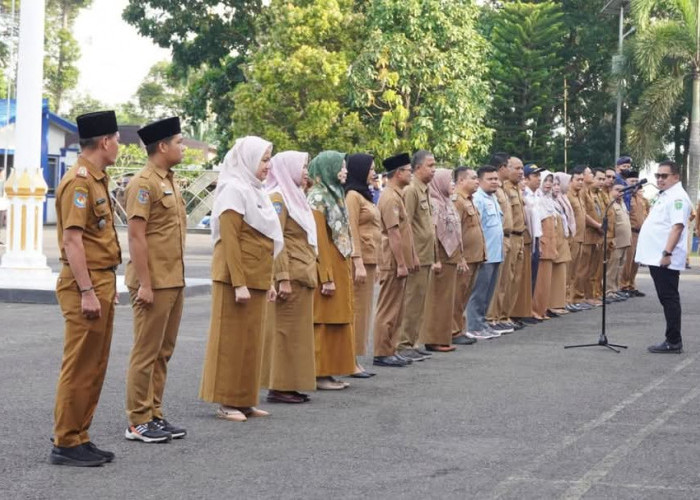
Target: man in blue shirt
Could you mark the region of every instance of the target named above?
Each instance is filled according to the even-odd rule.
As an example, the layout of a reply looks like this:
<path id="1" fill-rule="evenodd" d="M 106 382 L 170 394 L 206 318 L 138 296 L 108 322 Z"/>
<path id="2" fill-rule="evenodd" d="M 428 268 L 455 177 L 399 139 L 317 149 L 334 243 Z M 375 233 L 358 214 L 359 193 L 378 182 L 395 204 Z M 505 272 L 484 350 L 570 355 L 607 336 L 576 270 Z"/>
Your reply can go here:
<path id="1" fill-rule="evenodd" d="M 501 336 L 498 332 L 494 331 L 487 323 L 485 316 L 497 283 L 499 266 L 503 260 L 503 237 L 502 212 L 494 194 L 500 185 L 497 170 L 494 166 L 483 166 L 477 170 L 480 187 L 473 196 L 474 203 L 480 214 L 486 249 L 486 260 L 479 269 L 476 279 L 467 307 L 467 318 L 468 322 L 466 335 L 471 338 L 486 339 Z"/>

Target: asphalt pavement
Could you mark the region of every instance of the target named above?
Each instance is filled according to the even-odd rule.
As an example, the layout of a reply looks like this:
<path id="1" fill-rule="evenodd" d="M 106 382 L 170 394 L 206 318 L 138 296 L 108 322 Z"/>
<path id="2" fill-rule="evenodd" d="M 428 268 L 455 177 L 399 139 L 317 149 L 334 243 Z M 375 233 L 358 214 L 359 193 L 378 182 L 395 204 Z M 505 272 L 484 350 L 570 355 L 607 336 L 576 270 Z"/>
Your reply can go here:
<path id="1" fill-rule="evenodd" d="M 531 499 L 554 498 L 700 499 L 700 410 L 700 342 L 698 338 L 700 274 L 693 269 L 681 277 L 685 354 L 652 356 L 645 347 L 663 339 L 663 316 L 646 270 L 642 270 L 638 283 L 647 296 L 608 306 L 610 341 L 630 346 L 618 354 L 601 347 L 565 350 L 567 344 L 597 341 L 600 330 L 600 309 L 568 315 L 494 340 L 483 341 L 405 368 L 371 368 L 379 374 L 369 380 L 350 380 L 349 390 L 313 393 L 311 403 L 293 406 L 267 404 L 262 397 L 260 406 L 273 415 L 238 424 L 215 419 L 215 407 L 197 399 L 210 311 L 208 295 L 187 299 L 176 352 L 171 362 L 165 400 L 166 418 L 189 429 L 187 438 L 166 444 L 147 444 L 125 441 L 124 383 L 131 342 L 132 317 L 128 306 L 118 306 L 109 370 L 90 434 L 95 443 L 118 454 L 115 462 L 92 470 L 53 466 L 48 463 L 55 387 L 62 353 L 62 319 L 57 306 L 0 303 L 0 499 L 156 498 L 160 499 L 223 498 L 343 499 L 348 498 L 488 498 Z M 208 272 L 208 236 L 196 235 L 188 248 L 188 276 L 205 277 Z"/>

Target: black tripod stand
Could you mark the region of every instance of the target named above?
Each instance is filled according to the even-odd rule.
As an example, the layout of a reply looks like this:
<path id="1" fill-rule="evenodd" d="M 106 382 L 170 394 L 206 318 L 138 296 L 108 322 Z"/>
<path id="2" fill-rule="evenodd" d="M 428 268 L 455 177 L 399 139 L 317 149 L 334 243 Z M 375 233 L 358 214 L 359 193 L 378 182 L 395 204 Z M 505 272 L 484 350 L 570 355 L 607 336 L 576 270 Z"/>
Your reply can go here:
<path id="1" fill-rule="evenodd" d="M 620 352 L 617 348 L 627 349 L 627 346 L 614 344 L 609 343 L 606 333 L 606 299 L 607 277 L 607 266 L 608 262 L 607 253 L 607 239 L 608 217 L 608 211 L 615 201 L 613 199 L 605 209 L 602 225 L 602 228 L 604 236 L 603 245 L 603 280 L 602 285 L 603 291 L 602 302 L 602 330 L 597 343 L 577 345 L 570 345 L 563 347 L 566 349 L 573 348 L 588 347 L 603 346 L 618 353 Z"/>

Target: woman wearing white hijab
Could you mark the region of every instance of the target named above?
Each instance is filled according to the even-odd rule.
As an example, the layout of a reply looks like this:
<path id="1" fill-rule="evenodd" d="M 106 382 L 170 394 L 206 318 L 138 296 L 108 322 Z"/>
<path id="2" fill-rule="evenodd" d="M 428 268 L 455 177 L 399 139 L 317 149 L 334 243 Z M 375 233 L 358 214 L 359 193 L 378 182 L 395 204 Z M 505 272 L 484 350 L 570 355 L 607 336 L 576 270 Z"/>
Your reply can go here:
<path id="1" fill-rule="evenodd" d="M 541 186 L 537 193 L 537 205 L 536 214 L 540 218 L 542 229 L 542 234 L 539 240 L 540 250 L 540 258 L 536 282 L 533 297 L 533 317 L 540 320 L 550 318 L 547 314 L 549 303 L 549 291 L 551 286 L 553 262 L 558 257 L 557 246 L 556 226 L 558 222 L 556 204 L 552 193 L 553 181 L 553 173 L 544 173 Z"/>
<path id="2" fill-rule="evenodd" d="M 269 306 L 262 379 L 262 386 L 269 389 L 267 402 L 295 404 L 309 401 L 309 396 L 299 391 L 310 391 L 316 389 L 313 310 L 314 289 L 317 285 L 316 261 L 317 257 L 317 243 L 316 224 L 302 187 L 308 179 L 309 153 L 286 151 L 277 154 L 272 158 L 270 173 L 266 182 L 266 188 L 280 221 L 284 236 L 284 249 L 275 260 L 274 274 L 278 289 L 277 301 Z"/>
<path id="3" fill-rule="evenodd" d="M 212 260 L 212 314 L 200 392 L 201 400 L 220 404 L 217 417 L 232 421 L 244 421 L 249 417 L 259 417 L 269 415 L 265 411 L 257 409 L 265 323 L 266 301 L 275 301 L 276 293 L 272 285 L 273 259 L 283 248 L 283 237 L 278 217 L 262 183 L 268 174 L 272 144 L 258 137 L 250 136 L 238 139 L 224 159 L 217 185 L 211 219 L 214 248 Z"/>

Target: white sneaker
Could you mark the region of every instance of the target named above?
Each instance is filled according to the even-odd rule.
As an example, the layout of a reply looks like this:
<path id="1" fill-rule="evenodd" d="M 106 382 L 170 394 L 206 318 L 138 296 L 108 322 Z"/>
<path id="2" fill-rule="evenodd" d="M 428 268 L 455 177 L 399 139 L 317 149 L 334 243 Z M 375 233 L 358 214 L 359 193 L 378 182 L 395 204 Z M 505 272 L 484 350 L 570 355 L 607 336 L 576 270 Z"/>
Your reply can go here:
<path id="1" fill-rule="evenodd" d="M 497 338 L 501 336 L 501 332 L 492 328 L 493 327 L 487 326 L 483 332 L 482 333 L 487 335 L 489 336 L 483 337 L 487 339 L 496 338 Z"/>
<path id="2" fill-rule="evenodd" d="M 469 338 L 476 339 L 483 339 L 482 334 L 482 332 L 478 331 L 472 331 L 474 332 L 466 331 L 464 335 Z"/>

